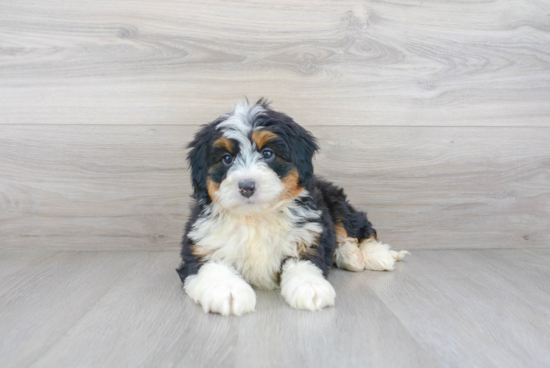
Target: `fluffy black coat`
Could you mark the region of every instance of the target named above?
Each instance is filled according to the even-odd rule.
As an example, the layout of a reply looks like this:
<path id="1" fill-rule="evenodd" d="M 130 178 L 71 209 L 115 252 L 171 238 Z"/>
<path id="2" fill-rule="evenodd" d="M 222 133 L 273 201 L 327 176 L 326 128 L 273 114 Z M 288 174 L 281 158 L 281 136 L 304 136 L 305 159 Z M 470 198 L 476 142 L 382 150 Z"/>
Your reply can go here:
<path id="1" fill-rule="evenodd" d="M 294 199 L 301 206 L 321 211 L 321 217 L 315 220 L 320 224 L 323 230 L 315 243 L 310 246 L 310 251 L 301 253 L 299 258 L 311 261 L 322 270 L 325 278 L 334 262 L 334 254 L 337 247 L 336 232 L 338 227 L 345 229 L 346 236 L 353 238 L 359 243 L 368 238 L 376 238 L 376 232 L 368 220 L 365 212 L 357 211 L 348 201 L 342 189 L 323 179 L 313 175 L 312 157 L 318 149 L 315 138 L 307 131 L 286 115 L 272 110 L 263 99 L 258 102 L 266 111 L 249 123 L 256 127 L 260 127 L 274 134 L 279 142 L 277 148 L 279 163 L 273 163 L 272 168 L 282 179 L 294 169 L 299 173 L 298 186 L 304 188 L 309 192 L 308 196 Z M 183 237 L 181 254 L 182 262 L 177 271 L 183 283 L 189 275 L 197 274 L 206 260 L 195 252 L 192 247 L 197 243 L 189 235 L 195 223 L 207 210 L 213 199 L 208 191 L 208 181 L 218 184 L 224 180 L 224 167 L 218 163 L 220 158 L 214 158 L 214 144 L 223 136 L 217 126 L 226 120 L 228 116 L 222 116 L 213 122 L 202 127 L 188 147 L 191 148 L 188 158 L 192 173 L 192 183 L 195 193 L 190 217 L 185 228 L 185 233 Z M 233 151 L 238 150 L 237 142 L 232 141 Z M 281 266 L 287 259 L 281 259 Z M 216 170 L 212 169 L 216 165 Z"/>

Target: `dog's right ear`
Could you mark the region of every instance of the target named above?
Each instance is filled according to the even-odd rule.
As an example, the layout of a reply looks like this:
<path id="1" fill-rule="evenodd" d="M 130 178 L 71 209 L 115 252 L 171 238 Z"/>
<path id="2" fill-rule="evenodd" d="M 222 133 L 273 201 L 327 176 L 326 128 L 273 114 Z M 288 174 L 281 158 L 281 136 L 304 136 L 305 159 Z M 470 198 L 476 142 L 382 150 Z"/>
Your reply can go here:
<path id="1" fill-rule="evenodd" d="M 187 157 L 191 170 L 191 175 L 192 185 L 195 193 L 199 198 L 203 198 L 207 197 L 206 180 L 207 167 L 206 164 L 206 151 L 204 145 L 195 140 L 189 144 L 188 148 L 192 148 Z"/>
<path id="2" fill-rule="evenodd" d="M 203 126 L 202 126 L 201 130 L 195 135 L 194 140 L 186 147 L 191 149 L 187 156 L 191 170 L 191 176 L 194 192 L 199 199 L 209 199 L 207 188 L 208 158 L 208 152 L 213 141 L 216 130 L 217 121 Z"/>

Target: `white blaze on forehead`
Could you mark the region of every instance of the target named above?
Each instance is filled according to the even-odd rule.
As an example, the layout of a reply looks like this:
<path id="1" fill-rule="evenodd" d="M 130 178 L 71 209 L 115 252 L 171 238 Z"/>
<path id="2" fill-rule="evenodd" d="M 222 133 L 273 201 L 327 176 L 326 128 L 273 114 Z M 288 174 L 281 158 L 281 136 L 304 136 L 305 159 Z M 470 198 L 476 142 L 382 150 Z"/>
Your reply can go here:
<path id="1" fill-rule="evenodd" d="M 284 186 L 277 174 L 269 167 L 257 149 L 256 144 L 252 141 L 250 136 L 251 132 L 262 128 L 255 125 L 259 117 L 266 113 L 265 109 L 260 105 L 239 102 L 232 113 L 222 116 L 226 119 L 216 127 L 222 132 L 224 137 L 238 142 L 239 151 L 221 183 L 216 196 L 216 203 L 225 209 L 228 209 L 234 213 L 249 214 L 255 214 L 267 211 L 273 207 L 279 202 Z M 238 186 L 242 181 L 252 181 L 256 184 L 254 195 L 250 198 L 244 198 L 240 193 Z"/>
<path id="2" fill-rule="evenodd" d="M 253 149 L 249 136 L 254 127 L 253 126 L 254 120 L 266 110 L 260 105 L 254 105 L 242 102 L 237 102 L 233 112 L 227 115 L 227 119 L 219 124 L 217 128 L 222 130 L 223 136 L 229 139 L 233 139 L 239 142 L 241 146 L 241 150 L 249 151 Z"/>

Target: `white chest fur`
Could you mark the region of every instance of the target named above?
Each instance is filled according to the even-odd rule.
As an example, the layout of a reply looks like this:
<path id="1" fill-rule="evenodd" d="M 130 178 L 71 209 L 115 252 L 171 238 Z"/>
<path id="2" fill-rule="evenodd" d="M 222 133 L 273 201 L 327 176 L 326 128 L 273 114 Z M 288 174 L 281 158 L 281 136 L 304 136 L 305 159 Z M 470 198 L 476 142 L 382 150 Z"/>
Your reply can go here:
<path id="1" fill-rule="evenodd" d="M 196 222 L 189 236 L 207 260 L 222 260 L 233 265 L 237 271 L 241 273 L 247 282 L 259 288 L 270 289 L 277 287 L 277 275 L 280 270 L 281 261 L 287 257 L 297 257 L 299 245 L 312 244 L 323 230 L 319 223 L 307 221 L 319 219 L 319 211 L 299 207 L 293 200 L 273 210 L 252 216 L 233 215 L 217 208 L 215 203 Z"/>

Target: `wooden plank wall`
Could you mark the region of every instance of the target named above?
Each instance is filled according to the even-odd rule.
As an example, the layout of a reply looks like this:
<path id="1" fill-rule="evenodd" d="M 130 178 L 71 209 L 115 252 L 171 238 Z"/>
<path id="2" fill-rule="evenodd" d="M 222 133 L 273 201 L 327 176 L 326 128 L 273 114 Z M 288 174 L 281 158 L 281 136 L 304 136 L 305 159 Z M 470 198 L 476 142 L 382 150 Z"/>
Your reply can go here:
<path id="1" fill-rule="evenodd" d="M 289 114 L 319 137 L 322 149 L 316 160 L 316 172 L 345 187 L 356 206 L 368 212 L 383 240 L 406 249 L 548 247 L 550 238 L 550 3 L 544 0 L 464 2 L 460 1 L 295 1 L 71 0 L 0 2 L 0 247 L 11 249 L 176 249 L 187 214 L 190 188 L 184 147 L 198 126 L 229 110 L 236 99 L 266 97 L 274 101 L 273 107 Z"/>

